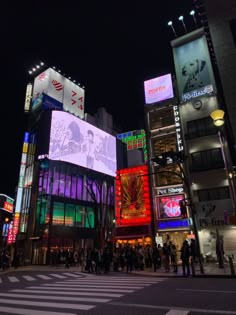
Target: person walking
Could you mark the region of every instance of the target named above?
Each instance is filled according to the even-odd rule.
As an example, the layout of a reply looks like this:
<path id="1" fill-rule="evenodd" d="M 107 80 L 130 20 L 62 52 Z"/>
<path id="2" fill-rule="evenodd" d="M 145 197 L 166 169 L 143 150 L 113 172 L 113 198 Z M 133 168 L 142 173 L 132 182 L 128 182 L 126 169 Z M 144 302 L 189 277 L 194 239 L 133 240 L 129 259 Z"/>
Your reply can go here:
<path id="1" fill-rule="evenodd" d="M 182 262 L 183 274 L 185 276 L 190 276 L 190 272 L 189 259 L 191 254 L 190 252 L 190 248 L 186 239 L 183 243 L 181 250 L 181 258 Z M 187 275 L 186 272 L 186 268 L 187 270 Z"/>

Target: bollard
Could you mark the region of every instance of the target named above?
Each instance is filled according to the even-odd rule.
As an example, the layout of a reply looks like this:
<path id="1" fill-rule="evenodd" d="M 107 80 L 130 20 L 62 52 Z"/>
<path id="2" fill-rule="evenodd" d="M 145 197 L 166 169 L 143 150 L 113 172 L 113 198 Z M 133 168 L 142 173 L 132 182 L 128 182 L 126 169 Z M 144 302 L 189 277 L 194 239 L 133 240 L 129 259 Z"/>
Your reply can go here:
<path id="1" fill-rule="evenodd" d="M 191 262 L 192 276 L 195 276 L 195 269 L 194 260 L 192 256 L 190 262 Z"/>
<path id="2" fill-rule="evenodd" d="M 235 271 L 232 257 L 231 256 L 227 257 L 229 258 L 229 262 L 231 273 L 231 275 L 235 276 L 233 275 L 235 275 Z"/>

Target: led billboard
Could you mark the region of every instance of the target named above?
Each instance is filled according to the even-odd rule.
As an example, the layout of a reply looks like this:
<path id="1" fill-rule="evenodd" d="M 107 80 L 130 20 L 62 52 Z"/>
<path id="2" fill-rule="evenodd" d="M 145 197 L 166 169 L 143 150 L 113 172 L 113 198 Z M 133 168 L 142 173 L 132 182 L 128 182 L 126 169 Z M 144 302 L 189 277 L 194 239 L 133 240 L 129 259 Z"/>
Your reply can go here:
<path id="1" fill-rule="evenodd" d="M 64 110 L 69 112 L 81 118 L 85 117 L 84 116 L 84 90 L 82 88 L 51 68 L 49 68 L 35 78 L 34 83 L 32 102 L 32 111 L 37 109 L 43 104 L 46 108 L 49 102 L 49 108 L 53 107 L 56 108 L 62 106 Z M 47 96 L 45 101 L 45 96 Z"/>
<path id="2" fill-rule="evenodd" d="M 100 172 L 114 177 L 116 173 L 116 139 L 115 137 L 68 113 L 60 111 L 53 111 L 52 113 L 50 137 L 49 152 L 49 159 L 64 161 Z"/>
<path id="3" fill-rule="evenodd" d="M 141 166 L 135 167 L 120 170 L 117 172 L 116 183 L 116 225 L 128 225 L 130 226 L 138 224 L 147 224 L 151 222 L 151 209 L 150 200 L 149 181 L 148 176 L 144 176 L 148 173 L 148 168 L 146 164 Z"/>
<path id="4" fill-rule="evenodd" d="M 176 218 L 181 216 L 181 212 L 180 208 L 179 203 L 180 200 L 184 199 L 184 196 L 182 195 L 177 195 L 173 196 L 167 196 L 159 198 L 158 197 L 159 203 L 159 214 L 160 218 Z"/>
<path id="5" fill-rule="evenodd" d="M 168 99 L 172 98 L 174 97 L 172 81 L 171 76 L 171 74 L 167 74 L 162 76 L 161 76 L 144 82 L 145 100 L 145 104 L 150 104 L 162 101 Z"/>

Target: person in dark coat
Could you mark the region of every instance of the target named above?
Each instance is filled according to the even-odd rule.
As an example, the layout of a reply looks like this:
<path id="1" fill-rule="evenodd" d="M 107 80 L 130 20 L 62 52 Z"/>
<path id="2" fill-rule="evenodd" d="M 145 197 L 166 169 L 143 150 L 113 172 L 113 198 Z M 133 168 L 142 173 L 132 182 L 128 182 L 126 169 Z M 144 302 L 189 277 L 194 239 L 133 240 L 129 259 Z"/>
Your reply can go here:
<path id="1" fill-rule="evenodd" d="M 190 248 L 186 239 L 183 243 L 181 250 L 181 257 L 180 257 L 182 261 L 183 275 L 186 276 L 186 268 L 187 270 L 187 276 L 191 275 L 190 274 L 190 272 L 189 259 L 191 254 L 190 252 Z"/>

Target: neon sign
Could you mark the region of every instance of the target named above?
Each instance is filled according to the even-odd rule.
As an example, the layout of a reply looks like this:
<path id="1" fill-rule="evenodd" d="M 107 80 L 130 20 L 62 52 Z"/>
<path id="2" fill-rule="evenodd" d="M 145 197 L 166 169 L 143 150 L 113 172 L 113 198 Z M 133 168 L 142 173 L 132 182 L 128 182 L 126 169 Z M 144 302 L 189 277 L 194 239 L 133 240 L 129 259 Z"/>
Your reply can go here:
<path id="1" fill-rule="evenodd" d="M 174 105 L 173 108 L 174 112 L 174 116 L 176 131 L 177 143 L 178 151 L 183 151 L 184 147 L 183 146 L 183 141 L 181 129 L 180 116 L 179 107 L 176 105 Z"/>
<path id="2" fill-rule="evenodd" d="M 189 219 L 175 220 L 168 220 L 159 221 L 157 225 L 157 227 L 159 230 L 162 229 L 168 229 L 185 228 L 189 228 L 192 224 L 191 219 L 187 218 Z"/>

